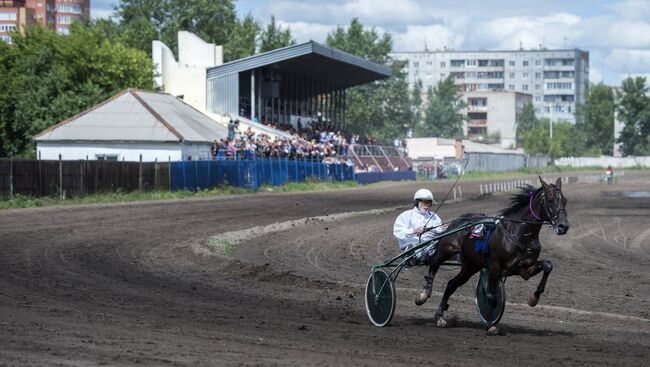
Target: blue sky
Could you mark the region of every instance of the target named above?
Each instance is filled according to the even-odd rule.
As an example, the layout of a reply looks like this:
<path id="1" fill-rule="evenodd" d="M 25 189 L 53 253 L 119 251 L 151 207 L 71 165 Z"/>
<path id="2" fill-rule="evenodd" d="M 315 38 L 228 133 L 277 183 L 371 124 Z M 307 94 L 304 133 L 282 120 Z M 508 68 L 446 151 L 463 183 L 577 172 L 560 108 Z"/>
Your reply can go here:
<path id="1" fill-rule="evenodd" d="M 391 34 L 394 42 L 393 49 L 401 51 L 421 51 L 426 43 L 429 49 L 486 50 L 534 49 L 542 45 L 548 48 L 579 48 L 590 52 L 590 78 L 592 82 L 602 82 L 617 86 L 624 77 L 640 75 L 650 77 L 650 0 L 623 0 L 619 1 L 589 0 L 520 0 L 516 1 L 492 0 L 439 1 L 403 0 L 332 0 L 328 1 L 302 0 L 241 0 L 236 2 L 237 13 L 242 16 L 250 12 L 255 18 L 264 23 L 268 22 L 272 13 L 283 26 L 290 28 L 299 42 L 314 40 L 322 43 L 330 31 L 339 25 L 347 25 L 353 17 L 358 17 L 363 24 Z M 91 16 L 96 17 L 107 17 L 118 0 L 91 0 Z"/>

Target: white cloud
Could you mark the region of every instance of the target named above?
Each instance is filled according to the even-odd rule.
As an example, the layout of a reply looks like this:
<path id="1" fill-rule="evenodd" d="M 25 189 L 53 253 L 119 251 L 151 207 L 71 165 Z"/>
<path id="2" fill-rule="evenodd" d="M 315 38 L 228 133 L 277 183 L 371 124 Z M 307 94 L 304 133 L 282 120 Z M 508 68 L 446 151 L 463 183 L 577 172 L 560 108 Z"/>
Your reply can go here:
<path id="1" fill-rule="evenodd" d="M 296 39 L 298 43 L 306 42 L 312 40 L 320 43 L 324 43 L 328 33 L 333 30 L 333 26 L 320 24 L 301 22 L 292 22 L 278 21 L 278 23 L 283 29 L 290 28 L 292 34 Z"/>
<path id="2" fill-rule="evenodd" d="M 646 19 L 650 18 L 650 1 L 646 0 L 629 0 L 615 3 L 609 5 L 609 8 L 617 14 L 627 19 Z"/>
<path id="3" fill-rule="evenodd" d="M 442 25 L 432 25 L 428 26 L 408 26 L 405 32 L 394 34 L 394 49 L 397 51 L 406 51 L 423 50 L 426 43 L 429 50 L 449 48 L 453 49 L 458 48 L 463 44 L 464 36 L 460 33 L 454 31 Z"/>
<path id="4" fill-rule="evenodd" d="M 623 49 L 615 49 L 604 58 L 604 66 L 618 73 L 641 74 L 650 72 L 650 50 L 636 49 L 637 50 Z"/>

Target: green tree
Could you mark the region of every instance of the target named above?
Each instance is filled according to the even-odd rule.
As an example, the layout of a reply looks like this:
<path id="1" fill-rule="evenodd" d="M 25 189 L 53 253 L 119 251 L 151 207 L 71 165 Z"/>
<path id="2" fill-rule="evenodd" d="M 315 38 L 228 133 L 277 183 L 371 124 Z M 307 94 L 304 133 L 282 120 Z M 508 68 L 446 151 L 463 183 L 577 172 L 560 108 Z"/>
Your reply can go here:
<path id="1" fill-rule="evenodd" d="M 281 26 L 277 24 L 274 16 L 271 16 L 271 20 L 266 29 L 260 34 L 260 52 L 264 52 L 296 44 L 296 41 L 293 37 L 289 28 L 283 30 Z"/>
<path id="2" fill-rule="evenodd" d="M 551 121 L 547 118 L 541 118 L 534 127 L 528 130 L 523 133 L 524 149 L 527 154 L 546 154 L 555 159 L 560 157 L 579 156 L 582 154 L 583 144 L 580 139 L 576 139 L 578 131 L 575 125 L 568 122 L 553 122 L 553 138 L 550 137 L 550 129 Z"/>
<path id="3" fill-rule="evenodd" d="M 518 145 L 523 144 L 523 137 L 526 132 L 534 128 L 538 123 L 535 113 L 534 107 L 531 101 L 523 106 L 522 112 L 517 123 L 516 129 L 517 143 Z"/>
<path id="4" fill-rule="evenodd" d="M 227 47 L 224 47 L 224 59 L 227 61 L 235 60 L 255 54 L 256 48 L 256 40 L 261 30 L 259 23 L 255 20 L 251 14 L 249 13 L 246 17 L 236 22 L 227 43 Z"/>
<path id="5" fill-rule="evenodd" d="M 10 46 L 0 45 L 0 68 L 3 76 L 0 80 L 0 156 L 33 156 L 32 136 L 53 124 L 71 117 L 80 112 L 128 87 L 144 89 L 151 89 L 153 82 L 153 67 L 151 59 L 143 52 L 125 47 L 122 43 L 110 43 L 103 32 L 74 23 L 69 36 L 62 37 L 50 30 L 45 30 L 38 26 L 27 29 L 24 34 L 13 34 L 14 44 Z"/>
<path id="6" fill-rule="evenodd" d="M 227 61 L 251 55 L 255 52 L 255 42 L 260 30 L 259 23 L 253 19 L 250 14 L 240 20 L 237 16 L 233 0 L 122 0 L 115 8 L 114 14 L 118 24 L 119 40 L 129 46 L 150 53 L 152 40 L 159 40 L 166 44 L 177 55 L 177 33 L 182 30 L 192 32 L 204 41 L 224 46 L 224 59 Z"/>
<path id="7" fill-rule="evenodd" d="M 610 87 L 601 83 L 596 85 L 592 85 L 587 94 L 587 103 L 577 105 L 576 122 L 576 126 L 584 138 L 585 146 L 589 148 L 587 154 L 594 155 L 612 155 L 614 140 L 614 119 L 615 105 L 614 94 Z"/>
<path id="8" fill-rule="evenodd" d="M 461 96 L 454 84 L 454 78 L 450 76 L 443 80 L 441 80 L 435 88 L 429 89 L 427 97 L 427 104 L 425 110 L 425 115 L 423 123 L 418 125 L 415 131 L 416 135 L 420 137 L 434 137 L 453 138 L 463 135 L 462 127 L 464 119 L 461 112 L 467 105 L 461 100 Z"/>
<path id="9" fill-rule="evenodd" d="M 618 115 L 618 119 L 625 125 L 618 140 L 621 144 L 621 152 L 625 155 L 650 155 L 650 97 L 647 96 L 648 90 L 645 77 L 629 77 L 623 81 L 621 94 L 617 109 Z"/>
<path id="10" fill-rule="evenodd" d="M 355 17 L 347 28 L 340 26 L 328 34 L 326 42 L 328 46 L 362 57 L 379 64 L 391 65 L 393 74 L 390 78 L 358 86 L 348 89 L 346 93 L 347 119 L 351 123 L 347 128 L 350 132 L 365 135 L 372 135 L 385 143 L 405 136 L 413 119 L 412 114 L 408 88 L 403 70 L 404 64 L 400 62 L 392 62 L 388 55 L 392 49 L 392 40 L 389 34 L 385 33 L 381 35 L 373 28 L 365 28 Z"/>

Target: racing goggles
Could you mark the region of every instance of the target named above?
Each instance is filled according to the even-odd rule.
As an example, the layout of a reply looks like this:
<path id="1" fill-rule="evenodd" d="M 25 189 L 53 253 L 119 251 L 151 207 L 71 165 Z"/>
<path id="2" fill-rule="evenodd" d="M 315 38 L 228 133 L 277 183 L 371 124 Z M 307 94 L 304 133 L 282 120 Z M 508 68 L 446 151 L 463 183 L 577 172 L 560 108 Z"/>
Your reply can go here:
<path id="1" fill-rule="evenodd" d="M 419 199 L 419 202 L 423 203 L 423 204 L 431 206 L 433 204 L 433 200 L 423 199 Z"/>

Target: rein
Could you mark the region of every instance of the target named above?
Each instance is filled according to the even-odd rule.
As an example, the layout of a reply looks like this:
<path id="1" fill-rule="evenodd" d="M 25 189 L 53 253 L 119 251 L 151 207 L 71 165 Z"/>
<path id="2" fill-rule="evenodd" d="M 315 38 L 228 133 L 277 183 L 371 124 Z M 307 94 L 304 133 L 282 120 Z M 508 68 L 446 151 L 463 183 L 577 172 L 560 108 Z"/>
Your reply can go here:
<path id="1" fill-rule="evenodd" d="M 539 239 L 534 237 L 534 246 L 529 247 L 523 244 L 510 233 L 500 221 L 497 224 L 498 227 L 500 227 L 501 231 L 509 240 L 513 241 L 518 248 L 523 252 L 525 256 L 531 256 L 534 249 L 540 246 Z M 536 223 L 539 224 L 541 223 Z"/>

